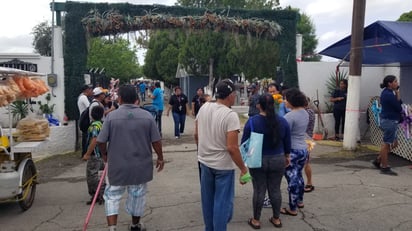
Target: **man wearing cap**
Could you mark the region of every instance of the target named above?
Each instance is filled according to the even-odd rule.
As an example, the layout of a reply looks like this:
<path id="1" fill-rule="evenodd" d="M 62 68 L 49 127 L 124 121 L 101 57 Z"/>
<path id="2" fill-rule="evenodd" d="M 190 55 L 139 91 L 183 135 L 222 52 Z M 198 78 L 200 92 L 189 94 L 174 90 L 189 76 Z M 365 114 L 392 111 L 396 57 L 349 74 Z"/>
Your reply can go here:
<path id="1" fill-rule="evenodd" d="M 81 90 L 82 90 L 81 94 L 79 95 L 77 103 L 80 114 L 79 114 L 80 116 L 82 112 L 89 107 L 90 103 L 89 97 L 91 97 L 93 92 L 92 91 L 93 87 L 90 85 L 84 85 Z"/>
<path id="2" fill-rule="evenodd" d="M 84 85 L 81 90 L 82 90 L 81 94 L 79 95 L 77 103 L 80 114 L 78 115 L 81 115 L 83 111 L 87 109 L 90 105 L 90 102 L 89 97 L 91 97 L 93 93 L 92 91 L 93 87 L 90 85 Z M 82 156 L 86 153 L 87 149 L 87 140 L 88 136 L 87 132 L 82 132 Z"/>
<path id="3" fill-rule="evenodd" d="M 248 116 L 250 117 L 259 114 L 259 110 L 257 107 L 258 101 L 259 99 L 258 88 L 256 84 L 251 84 L 248 88 L 249 91 L 251 95 L 249 97 L 249 107 Z"/>
<path id="4" fill-rule="evenodd" d="M 240 176 L 247 174 L 248 170 L 243 161 L 239 150 L 238 141 L 238 136 L 240 129 L 240 122 L 237 114 L 229 107 L 233 106 L 236 98 L 235 86 L 228 78 L 219 82 L 216 86 L 216 102 L 206 102 L 199 110 L 195 123 L 195 139 L 198 146 L 198 159 L 200 163 L 201 173 L 201 196 L 203 217 L 205 225 L 205 230 L 225 231 L 228 223 L 231 219 L 233 210 L 235 170 L 236 166 L 241 170 Z"/>
<path id="5" fill-rule="evenodd" d="M 104 110 L 103 100 L 104 102 L 105 97 L 105 93 L 101 87 L 97 87 L 93 89 L 93 99 L 91 105 L 90 103 L 89 112 L 90 121 L 94 120 L 93 119 L 91 115 L 91 110 L 92 112 L 93 107 L 98 106 L 102 107 Z"/>

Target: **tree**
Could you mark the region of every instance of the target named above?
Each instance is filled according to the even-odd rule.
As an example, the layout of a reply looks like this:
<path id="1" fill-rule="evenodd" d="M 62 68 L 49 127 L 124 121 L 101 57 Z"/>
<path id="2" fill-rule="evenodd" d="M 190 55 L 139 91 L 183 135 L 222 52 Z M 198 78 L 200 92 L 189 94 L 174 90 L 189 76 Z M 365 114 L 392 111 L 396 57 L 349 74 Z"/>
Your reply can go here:
<path id="1" fill-rule="evenodd" d="M 412 21 L 412 11 L 408 12 L 403 13 L 397 21 Z"/>
<path id="2" fill-rule="evenodd" d="M 215 32 L 206 30 L 204 31 L 168 31 L 158 32 L 150 36 L 148 48 L 143 69 L 146 76 L 164 81 L 169 84 L 177 80 L 169 76 L 175 76 L 178 62 L 185 66 L 188 72 L 196 76 L 207 74 L 209 75 L 209 85 L 214 78 L 227 78 L 236 74 L 247 73 L 247 79 L 270 77 L 274 77 L 275 73 L 275 68 L 279 63 L 278 55 L 279 49 L 276 41 L 265 41 L 247 36 L 229 33 Z M 178 5 L 189 7 L 202 7 L 208 9 L 229 7 L 234 8 L 261 9 L 272 9 L 278 5 L 278 0 L 211 0 L 207 1 L 193 0 L 178 0 Z M 172 40 L 168 39 L 171 35 L 179 38 Z"/>
<path id="3" fill-rule="evenodd" d="M 127 82 L 131 78 L 135 78 L 141 76 L 141 72 L 136 55 L 136 51 L 134 48 L 130 48 L 130 44 L 127 40 L 120 38 L 115 38 L 111 40 L 106 38 L 100 37 L 102 38 L 95 38 L 91 39 L 90 45 L 90 49 L 88 55 L 87 68 L 105 68 L 106 75 L 110 77 L 119 78 L 123 82 Z"/>
<path id="4" fill-rule="evenodd" d="M 143 72 L 146 76 L 150 78 L 164 81 L 167 85 L 172 84 L 176 84 L 177 80 L 175 77 L 178 64 L 179 50 L 179 44 L 183 44 L 183 38 L 184 34 L 180 31 L 158 31 L 151 34 L 145 59 L 145 64 L 143 67 Z"/>
<path id="5" fill-rule="evenodd" d="M 52 30 L 51 25 L 49 25 L 48 21 L 45 21 L 38 24 L 32 29 L 32 33 L 34 36 L 32 44 L 34 48 L 36 53 L 38 53 L 43 56 L 51 56 L 51 52 L 52 34 Z"/>
<path id="6" fill-rule="evenodd" d="M 297 25 L 297 33 L 302 34 L 302 61 L 320 61 L 321 57 L 321 56 L 317 54 L 316 50 L 317 44 L 318 46 L 318 41 L 316 37 L 316 32 L 315 27 L 310 17 L 304 13 L 299 12 L 299 8 L 297 10 L 300 16 L 300 18 Z"/>

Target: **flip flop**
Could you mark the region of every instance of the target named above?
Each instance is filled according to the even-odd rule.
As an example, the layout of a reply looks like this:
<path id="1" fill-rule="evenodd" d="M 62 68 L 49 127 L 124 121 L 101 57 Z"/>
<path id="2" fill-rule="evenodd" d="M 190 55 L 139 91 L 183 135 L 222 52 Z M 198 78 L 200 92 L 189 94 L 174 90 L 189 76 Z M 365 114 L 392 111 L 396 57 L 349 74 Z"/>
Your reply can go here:
<path id="1" fill-rule="evenodd" d="M 252 223 L 253 218 L 249 218 L 248 222 L 249 226 L 250 226 L 254 229 L 259 229 L 262 227 L 260 225 L 256 225 Z"/>
<path id="2" fill-rule="evenodd" d="M 278 224 L 277 225 L 274 221 L 274 217 L 272 217 L 269 219 L 270 223 L 271 223 L 277 228 L 281 228 L 282 226 L 281 220 L 279 218 L 280 223 Z"/>
<path id="3" fill-rule="evenodd" d="M 304 190 L 305 193 L 308 193 L 314 191 L 315 187 L 312 185 L 305 185 Z"/>
<path id="4" fill-rule="evenodd" d="M 304 204 L 302 203 L 303 204 L 298 204 L 297 207 L 300 208 L 304 208 Z"/>
<path id="5" fill-rule="evenodd" d="M 293 213 L 286 208 L 282 208 L 280 211 L 281 214 L 286 215 L 293 216 L 297 216 L 298 214 Z"/>

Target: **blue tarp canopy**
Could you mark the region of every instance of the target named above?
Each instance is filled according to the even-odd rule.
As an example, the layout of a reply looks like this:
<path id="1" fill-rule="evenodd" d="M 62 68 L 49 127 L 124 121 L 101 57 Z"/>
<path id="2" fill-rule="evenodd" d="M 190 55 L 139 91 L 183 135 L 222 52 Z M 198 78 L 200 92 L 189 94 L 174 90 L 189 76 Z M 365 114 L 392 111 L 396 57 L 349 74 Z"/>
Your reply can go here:
<path id="1" fill-rule="evenodd" d="M 363 50 L 363 64 L 376 64 L 399 63 L 412 63 L 412 22 L 377 21 L 364 28 Z M 320 52 L 320 54 L 349 61 L 350 57 L 351 40 L 351 36 L 348 36 Z"/>

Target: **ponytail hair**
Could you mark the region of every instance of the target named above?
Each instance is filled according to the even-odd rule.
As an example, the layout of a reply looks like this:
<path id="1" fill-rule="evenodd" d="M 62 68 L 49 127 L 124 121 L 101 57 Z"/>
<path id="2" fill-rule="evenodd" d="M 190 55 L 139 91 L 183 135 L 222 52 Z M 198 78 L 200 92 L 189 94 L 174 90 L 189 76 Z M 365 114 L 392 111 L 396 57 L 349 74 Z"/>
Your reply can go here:
<path id="1" fill-rule="evenodd" d="M 277 145 L 280 139 L 279 138 L 279 131 L 278 133 L 279 125 L 279 121 L 278 121 L 274 106 L 274 100 L 272 95 L 268 94 L 262 94 L 259 98 L 259 103 L 261 110 L 265 112 L 266 114 L 266 125 L 268 129 L 272 132 L 273 141 L 275 145 Z"/>
<path id="2" fill-rule="evenodd" d="M 383 81 L 380 85 L 381 90 L 382 89 L 388 87 L 388 84 L 394 82 L 392 81 L 396 80 L 396 77 L 393 75 L 388 75 L 384 77 Z"/>

